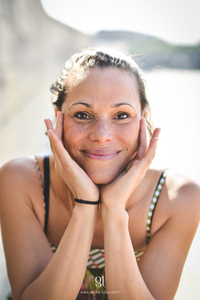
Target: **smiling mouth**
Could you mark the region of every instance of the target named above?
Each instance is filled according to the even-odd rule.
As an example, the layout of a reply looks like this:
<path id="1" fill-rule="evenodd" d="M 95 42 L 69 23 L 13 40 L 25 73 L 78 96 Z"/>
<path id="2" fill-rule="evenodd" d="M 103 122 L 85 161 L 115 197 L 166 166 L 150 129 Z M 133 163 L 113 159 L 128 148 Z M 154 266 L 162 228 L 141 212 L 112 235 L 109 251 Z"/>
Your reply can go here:
<path id="1" fill-rule="evenodd" d="M 93 151 L 81 151 L 84 155 L 85 156 L 91 159 L 98 160 L 109 160 L 114 158 L 122 151 L 108 151 L 97 150 Z"/>

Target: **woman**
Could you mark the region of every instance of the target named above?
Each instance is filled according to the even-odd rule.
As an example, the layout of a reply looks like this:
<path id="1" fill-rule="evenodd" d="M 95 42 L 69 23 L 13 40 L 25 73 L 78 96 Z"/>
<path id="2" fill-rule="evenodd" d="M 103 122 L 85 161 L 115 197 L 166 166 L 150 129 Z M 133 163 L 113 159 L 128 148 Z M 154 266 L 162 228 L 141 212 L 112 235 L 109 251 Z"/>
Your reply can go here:
<path id="1" fill-rule="evenodd" d="M 61 75 L 51 89 L 58 96 L 54 103 L 57 122 L 55 132 L 51 120 L 45 120 L 52 151 L 50 157 L 37 156 L 33 159 L 25 158 L 14 160 L 2 167 L 0 203 L 2 233 L 7 265 L 14 300 L 51 299 L 146 299 L 173 299 L 177 289 L 184 263 L 199 222 L 200 215 L 199 186 L 184 176 L 163 170 L 155 170 L 149 168 L 155 154 L 160 129 L 155 129 L 148 147 L 146 124 L 150 134 L 152 129 L 149 119 L 149 105 L 146 97 L 144 82 L 141 71 L 132 59 L 120 53 L 103 49 L 86 49 L 73 56 L 66 64 Z"/>

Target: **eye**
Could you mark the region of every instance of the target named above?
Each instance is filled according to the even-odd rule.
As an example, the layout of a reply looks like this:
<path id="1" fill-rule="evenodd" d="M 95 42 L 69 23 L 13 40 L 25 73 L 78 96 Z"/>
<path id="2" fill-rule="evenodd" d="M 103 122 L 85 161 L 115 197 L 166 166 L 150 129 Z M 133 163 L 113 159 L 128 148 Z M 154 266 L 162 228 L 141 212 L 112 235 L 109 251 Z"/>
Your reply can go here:
<path id="1" fill-rule="evenodd" d="M 90 116 L 83 112 L 79 112 L 75 114 L 75 117 L 82 120 L 87 120 L 91 119 Z"/>
<path id="2" fill-rule="evenodd" d="M 129 118 L 129 114 L 125 113 L 120 113 L 116 115 L 115 118 L 116 119 L 123 120 Z"/>

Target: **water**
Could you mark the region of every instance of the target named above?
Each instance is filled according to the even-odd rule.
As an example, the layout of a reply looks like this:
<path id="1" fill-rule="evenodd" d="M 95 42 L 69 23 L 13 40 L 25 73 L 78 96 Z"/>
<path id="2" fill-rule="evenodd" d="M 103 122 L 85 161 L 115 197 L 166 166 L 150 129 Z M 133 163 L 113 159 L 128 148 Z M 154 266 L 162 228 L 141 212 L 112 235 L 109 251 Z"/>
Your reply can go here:
<path id="1" fill-rule="evenodd" d="M 200 184 L 200 136 L 199 132 L 200 128 L 200 120 L 199 116 L 200 106 L 200 94 L 199 90 L 200 84 L 200 71 L 158 70 L 157 71 L 146 73 L 146 76 L 152 109 L 152 115 L 155 126 L 161 128 L 161 133 L 157 151 L 152 167 L 159 167 L 168 168 L 179 171 L 188 176 Z M 178 291 L 174 300 L 200 300 L 200 262 L 199 258 L 200 248 L 200 227 L 199 227 L 189 252 L 183 272 Z"/>
<path id="2" fill-rule="evenodd" d="M 200 82 L 200 71 L 160 70 L 156 71 L 147 73 L 146 76 L 152 109 L 153 120 L 156 127 L 161 127 L 161 134 L 156 157 L 152 166 L 160 167 L 161 166 L 171 168 L 179 171 L 189 176 L 200 183 L 200 175 L 199 171 L 200 163 L 200 159 L 199 155 L 200 151 L 200 141 L 199 137 L 200 121 L 199 115 L 200 107 L 200 94 L 199 90 Z"/>
<path id="3" fill-rule="evenodd" d="M 199 116 L 200 106 L 200 71 L 176 70 L 158 70 L 145 73 L 152 109 L 152 114 L 155 126 L 162 129 L 156 156 L 151 167 L 162 168 L 168 168 L 179 171 L 187 175 L 200 184 L 200 145 L 199 138 L 200 120 Z M 35 90 L 27 106 L 11 119 L 4 128 L 0 130 L 0 139 L 3 145 L 0 150 L 0 165 L 9 160 L 18 156 L 29 155 L 35 154 L 39 152 L 49 153 L 48 141 L 44 134 L 45 128 L 42 120 L 46 117 L 53 118 L 53 112 L 50 102 L 50 94 L 41 88 L 49 85 L 43 84 L 39 90 Z M 184 268 L 182 277 L 178 291 L 175 300 L 200 300 L 200 261 L 198 258 L 200 251 L 200 228 L 199 228 L 192 245 Z M 2 245 L 0 245 L 0 299 L 3 300 L 9 288 L 6 279 L 5 262 L 3 254 Z"/>

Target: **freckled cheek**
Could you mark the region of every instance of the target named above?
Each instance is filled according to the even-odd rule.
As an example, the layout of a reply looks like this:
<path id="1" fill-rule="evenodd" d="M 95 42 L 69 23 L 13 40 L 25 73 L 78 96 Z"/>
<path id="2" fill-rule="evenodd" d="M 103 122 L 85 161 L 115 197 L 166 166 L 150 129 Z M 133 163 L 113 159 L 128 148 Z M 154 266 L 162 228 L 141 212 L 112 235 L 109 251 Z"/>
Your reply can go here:
<path id="1" fill-rule="evenodd" d="M 79 141 L 83 138 L 84 134 L 84 129 L 71 122 L 65 122 L 64 124 L 63 141 L 65 148 L 72 154 L 74 148 L 78 147 L 79 143 Z"/>
<path id="2" fill-rule="evenodd" d="M 119 130 L 118 134 L 119 134 L 121 140 L 126 146 L 130 151 L 130 153 L 131 153 L 135 152 L 138 146 L 139 129 L 139 125 L 137 124 L 129 126 L 126 127 L 126 128 Z"/>

